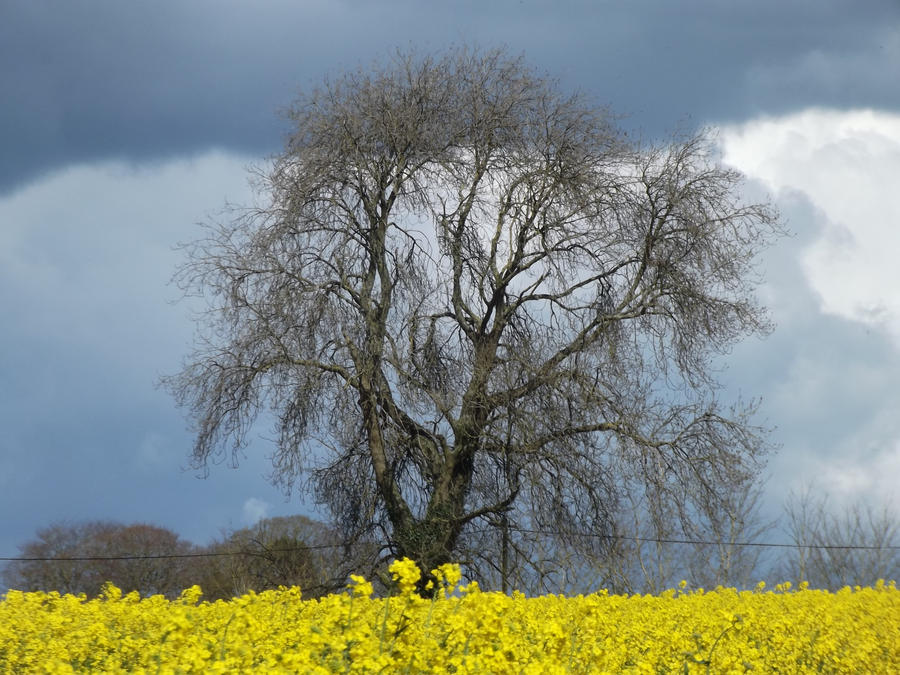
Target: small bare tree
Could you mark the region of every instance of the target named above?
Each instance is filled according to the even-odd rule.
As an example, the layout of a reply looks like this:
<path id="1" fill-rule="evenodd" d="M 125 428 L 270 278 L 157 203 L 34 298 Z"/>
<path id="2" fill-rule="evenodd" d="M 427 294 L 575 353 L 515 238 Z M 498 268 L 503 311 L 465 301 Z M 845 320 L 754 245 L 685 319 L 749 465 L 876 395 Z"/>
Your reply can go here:
<path id="1" fill-rule="evenodd" d="M 849 585 L 871 585 L 879 579 L 900 579 L 900 518 L 887 504 L 877 508 L 871 504 L 859 501 L 848 504 L 841 508 L 829 507 L 827 496 L 816 496 L 810 487 L 798 494 L 791 493 L 785 505 L 788 533 L 796 547 L 787 559 L 780 572 L 786 578 L 807 581 L 814 587 L 836 589 Z"/>
<path id="2" fill-rule="evenodd" d="M 684 532 L 688 539 L 710 542 L 702 546 L 691 546 L 684 559 L 686 563 L 685 577 L 695 585 L 710 588 L 718 586 L 735 586 L 739 588 L 750 588 L 762 579 L 768 561 L 764 548 L 756 545 L 763 543 L 764 538 L 776 528 L 777 519 L 766 519 L 761 512 L 763 493 L 761 487 L 755 481 L 742 485 L 735 485 L 732 493 L 719 502 L 705 502 L 699 512 L 699 518 Z"/>
<path id="3" fill-rule="evenodd" d="M 304 472 L 318 500 L 329 509 L 347 539 L 376 536 L 394 556 L 411 556 L 426 570 L 453 559 L 475 560 L 466 545 L 480 529 L 509 526 L 549 532 L 611 533 L 622 485 L 642 485 L 661 507 L 689 520 L 695 497 L 714 502 L 756 473 L 767 447 L 749 417 L 753 406 L 721 407 L 710 361 L 743 336 L 767 331 L 765 312 L 754 301 L 753 257 L 780 229 L 769 205 L 741 203 L 738 174 L 716 164 L 713 144 L 704 133 L 659 145 L 637 144 L 615 127 L 609 114 L 560 89 L 505 53 L 459 51 L 435 59 L 401 54 L 381 70 L 346 74 L 300 100 L 289 115 L 294 127 L 284 152 L 258 174 L 259 204 L 209 228 L 207 237 L 187 247 L 188 259 L 177 278 L 185 289 L 208 297 L 211 311 L 200 317 L 204 340 L 180 373 L 164 381 L 197 424 L 193 459 L 202 468 L 213 454 L 241 448 L 260 409 L 269 408 L 279 417 L 274 478 L 288 489 Z"/>

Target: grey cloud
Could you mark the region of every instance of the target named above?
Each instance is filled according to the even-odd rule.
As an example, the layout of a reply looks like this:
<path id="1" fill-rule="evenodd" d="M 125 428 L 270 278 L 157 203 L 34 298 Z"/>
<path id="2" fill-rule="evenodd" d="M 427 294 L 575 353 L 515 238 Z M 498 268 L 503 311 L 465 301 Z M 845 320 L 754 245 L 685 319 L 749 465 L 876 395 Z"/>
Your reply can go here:
<path id="1" fill-rule="evenodd" d="M 730 391 L 761 397 L 760 421 L 776 427 L 771 439 L 782 447 L 769 463 L 770 476 L 767 488 L 775 512 L 790 488 L 816 483 L 816 466 L 839 463 L 857 455 L 869 457 L 869 464 L 892 450 L 900 438 L 900 424 L 892 412 L 900 408 L 900 392 L 895 385 L 900 366 L 900 353 L 889 334 L 860 323 L 821 313 L 819 298 L 806 282 L 799 262 L 801 253 L 826 227 L 826 217 L 799 192 L 784 192 L 776 199 L 793 234 L 768 251 L 761 260 L 765 281 L 760 293 L 762 301 L 771 309 L 776 328 L 767 339 L 742 342 L 727 359 L 726 381 Z"/>
<path id="2" fill-rule="evenodd" d="M 627 123 L 655 135 L 681 119 L 741 119 L 755 110 L 817 104 L 898 106 L 896 87 L 883 87 L 884 77 L 872 77 L 870 52 L 900 20 L 900 8 L 891 0 L 781 3 L 775 0 L 722 3 L 710 0 L 674 3 L 664 1 L 539 3 L 532 0 L 425 4 L 406 0 L 379 3 L 271 1 L 251 3 L 164 0 L 139 4 L 103 0 L 86 4 L 5 3 L 0 15 L 0 86 L 6 101 L 0 112 L 0 191 L 10 189 L 54 165 L 111 157 L 145 159 L 220 147 L 260 155 L 278 149 L 284 128 L 274 111 L 290 103 L 299 88 L 316 85 L 324 74 L 364 64 L 396 47 L 439 48 L 449 44 L 506 45 L 543 69 L 632 117 Z M 827 82 L 803 77 L 817 54 L 858 64 L 841 80 L 854 85 L 852 99 Z"/>
<path id="3" fill-rule="evenodd" d="M 3 319 L 0 335 L 0 378 L 5 396 L 0 411 L 0 513 L 4 514 L 0 537 L 0 555 L 8 555 L 37 529 L 61 518 L 143 520 L 162 524 L 201 542 L 232 522 L 240 524 L 242 503 L 250 496 L 260 497 L 287 512 L 298 510 L 265 480 L 270 470 L 262 448 L 254 448 L 239 471 L 215 468 L 215 480 L 197 481 L 187 466 L 191 440 L 182 415 L 167 394 L 153 388 L 158 375 L 175 370 L 192 337 L 185 306 L 171 306 L 165 300 L 178 297 L 177 289 L 165 286 L 178 259 L 174 244 L 198 234 L 191 226 L 222 206 L 228 196 L 240 201 L 246 190 L 243 158 L 212 155 L 153 168 L 134 169 L 123 163 L 69 169 L 0 201 L 0 303 Z"/>
<path id="4" fill-rule="evenodd" d="M 798 102 L 835 108 L 872 107 L 884 109 L 900 109 L 900 89 L 895 85 L 900 79 L 900 24 L 895 22 L 870 31 L 867 41 L 861 44 L 846 44 L 830 49 L 819 47 L 793 54 L 782 62 L 754 64 L 745 74 L 746 90 L 749 106 L 754 99 L 762 100 L 769 113 L 780 112 L 796 106 Z"/>

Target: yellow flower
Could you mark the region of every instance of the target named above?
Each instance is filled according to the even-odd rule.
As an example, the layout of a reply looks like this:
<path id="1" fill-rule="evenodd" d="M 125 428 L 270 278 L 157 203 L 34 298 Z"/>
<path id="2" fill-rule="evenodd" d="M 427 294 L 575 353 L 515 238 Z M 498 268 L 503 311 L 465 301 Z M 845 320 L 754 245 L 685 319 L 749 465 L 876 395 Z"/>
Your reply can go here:
<path id="1" fill-rule="evenodd" d="M 417 583 L 421 577 L 421 571 L 414 561 L 408 558 L 404 558 L 399 560 L 395 560 L 389 567 L 393 580 L 397 583 L 400 595 L 409 595 L 415 592 L 415 588 Z"/>
<path id="2" fill-rule="evenodd" d="M 106 581 L 102 586 L 100 592 L 101 596 L 110 601 L 118 601 L 122 596 L 122 590 L 117 587 L 111 582 Z"/>
<path id="3" fill-rule="evenodd" d="M 228 601 L 199 602 L 200 588 L 189 589 L 177 600 L 108 591 L 96 599 L 67 595 L 10 591 L 0 599 L 0 672 L 163 672 L 303 672 L 324 675 L 336 672 L 494 672 L 501 673 L 634 672 L 700 672 L 702 664 L 711 672 L 895 672 L 900 659 L 900 593 L 893 582 L 832 593 L 779 583 L 776 593 L 721 588 L 699 593 L 619 596 L 603 591 L 586 596 L 527 597 L 521 593 L 480 592 L 475 581 L 450 598 L 442 592 L 431 602 L 372 597 L 372 585 L 359 575 L 352 575 L 346 592 L 304 601 L 297 587 L 246 594 Z M 419 578 L 417 566 L 407 559 L 390 565 L 400 591 L 412 593 Z M 433 572 L 441 591 L 459 584 L 458 566 L 442 566 Z"/>
<path id="4" fill-rule="evenodd" d="M 440 582 L 442 582 L 441 595 L 445 597 L 452 592 L 461 579 L 461 572 L 458 564 L 446 563 L 431 571 L 432 575 Z"/>
<path id="5" fill-rule="evenodd" d="M 197 603 L 202 595 L 202 589 L 197 585 L 190 586 L 190 588 L 183 590 L 178 599 L 180 603 L 188 605 L 193 605 Z"/>
<path id="6" fill-rule="evenodd" d="M 351 590 L 353 597 L 360 597 L 369 598 L 374 593 L 374 589 L 372 583 L 366 580 L 363 576 L 352 574 L 350 577 L 352 582 L 346 586 Z"/>

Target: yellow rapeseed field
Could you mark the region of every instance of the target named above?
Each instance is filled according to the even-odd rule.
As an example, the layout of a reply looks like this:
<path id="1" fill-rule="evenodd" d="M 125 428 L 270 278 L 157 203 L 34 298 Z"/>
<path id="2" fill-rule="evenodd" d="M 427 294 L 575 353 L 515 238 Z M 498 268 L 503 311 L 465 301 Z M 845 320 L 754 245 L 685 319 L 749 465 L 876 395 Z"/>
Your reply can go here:
<path id="1" fill-rule="evenodd" d="M 298 588 L 247 594 L 229 601 L 201 602 L 201 590 L 194 586 L 172 602 L 161 596 L 142 598 L 109 585 L 99 599 L 52 593 L 9 592 L 0 603 L 0 671 L 10 673 L 132 672 L 137 673 L 332 672 L 631 673 L 804 673 L 900 673 L 900 593 L 893 583 L 829 592 L 780 585 L 770 592 L 761 583 L 756 591 L 716 590 L 671 590 L 659 596 L 619 596 L 602 593 L 578 597 L 509 595 L 480 591 L 476 583 L 460 586 L 459 568 L 450 564 L 435 571 L 442 587 L 433 601 L 413 594 L 419 572 L 412 562 L 402 559 L 390 567 L 397 585 L 393 597 L 373 599 L 371 583 L 354 576 L 347 593 L 304 601 Z"/>

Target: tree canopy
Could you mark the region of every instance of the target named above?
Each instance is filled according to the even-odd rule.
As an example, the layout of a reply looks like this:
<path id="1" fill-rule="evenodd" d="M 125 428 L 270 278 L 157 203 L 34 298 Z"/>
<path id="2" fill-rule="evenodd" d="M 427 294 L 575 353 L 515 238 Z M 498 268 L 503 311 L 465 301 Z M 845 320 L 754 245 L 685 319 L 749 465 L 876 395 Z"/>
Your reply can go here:
<path id="1" fill-rule="evenodd" d="M 22 590 L 56 590 L 62 593 L 98 595 L 107 581 L 127 592 L 135 590 L 145 595 L 161 594 L 174 598 L 184 589 L 189 567 L 184 555 L 193 552 L 193 546 L 169 529 L 145 523 L 124 524 L 104 521 L 89 521 L 80 523 L 56 523 L 37 531 L 35 538 L 21 545 L 21 559 L 9 563 L 0 576 L 9 586 Z"/>
<path id="2" fill-rule="evenodd" d="M 679 134 L 664 143 L 641 143 L 621 131 L 611 113 L 562 88 L 507 53 L 457 50 L 433 58 L 401 53 L 381 67 L 344 74 L 300 98 L 288 114 L 292 129 L 282 153 L 256 172 L 258 203 L 208 227 L 206 236 L 189 245 L 179 283 L 209 300 L 209 311 L 198 317 L 203 338 L 181 372 L 164 380 L 195 422 L 194 461 L 201 467 L 215 454 L 240 449 L 261 409 L 278 417 L 273 478 L 288 489 L 301 481 L 328 510 L 347 541 L 376 538 L 392 555 L 412 557 L 426 570 L 459 558 L 475 573 L 501 563 L 475 543 L 483 532 L 503 533 L 504 543 L 528 550 L 527 531 L 616 536 L 622 510 L 637 501 L 651 518 L 674 515 L 685 524 L 710 503 L 726 509 L 734 489 L 756 479 L 768 444 L 752 421 L 753 405 L 720 403 L 714 362 L 739 339 L 769 330 L 766 313 L 755 300 L 754 256 L 779 233 L 778 216 L 769 205 L 744 201 L 738 172 L 720 165 L 709 133 Z"/>

